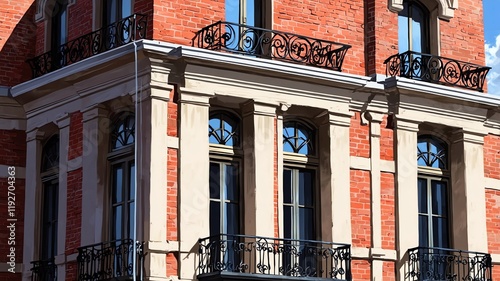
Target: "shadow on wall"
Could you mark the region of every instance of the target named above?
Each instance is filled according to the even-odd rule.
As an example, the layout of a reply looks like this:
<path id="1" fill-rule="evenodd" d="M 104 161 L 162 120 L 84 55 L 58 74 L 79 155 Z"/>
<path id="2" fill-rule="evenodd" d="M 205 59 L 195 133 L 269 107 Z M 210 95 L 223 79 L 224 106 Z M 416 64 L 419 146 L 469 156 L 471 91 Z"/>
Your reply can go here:
<path id="1" fill-rule="evenodd" d="M 9 29 L 9 21 L 13 26 L 17 15 L 4 11 L 0 15 L 0 22 L 4 21 L 0 30 L 0 86 L 13 86 L 28 80 L 32 77 L 31 69 L 25 61 L 35 55 L 36 35 L 36 26 L 34 22 L 35 6 L 34 0 L 22 17 L 17 23 L 13 29 Z M 3 34 L 8 35 L 5 38 Z"/>

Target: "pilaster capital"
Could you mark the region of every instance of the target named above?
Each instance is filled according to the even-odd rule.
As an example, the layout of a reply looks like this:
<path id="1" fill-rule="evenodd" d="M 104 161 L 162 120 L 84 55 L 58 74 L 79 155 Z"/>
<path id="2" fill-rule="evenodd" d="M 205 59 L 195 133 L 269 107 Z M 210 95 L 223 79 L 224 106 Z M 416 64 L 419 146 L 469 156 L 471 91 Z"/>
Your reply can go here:
<path id="1" fill-rule="evenodd" d="M 36 128 L 26 133 L 26 140 L 27 142 L 34 141 L 40 141 L 44 138 L 45 134 L 45 133 L 38 128 Z"/>
<path id="2" fill-rule="evenodd" d="M 85 108 L 83 111 L 83 122 L 85 123 L 97 118 L 107 117 L 109 113 L 108 109 L 103 105 L 102 104 L 98 104 Z"/>
<path id="3" fill-rule="evenodd" d="M 65 113 L 57 117 L 55 122 L 59 128 L 59 129 L 63 129 L 69 126 L 70 124 L 70 115 L 67 113 Z"/>
<path id="4" fill-rule="evenodd" d="M 484 138 L 487 134 L 486 132 L 474 130 L 464 129 L 459 129 L 453 132 L 453 143 L 460 143 L 458 142 L 471 143 L 480 145 L 484 145 Z"/>
<path id="5" fill-rule="evenodd" d="M 399 118 L 396 116 L 394 124 L 394 128 L 397 130 L 412 132 L 413 132 L 417 133 L 419 130 L 419 126 L 420 122 L 419 121 L 403 119 Z"/>
<path id="6" fill-rule="evenodd" d="M 280 105 L 276 104 L 257 101 L 251 100 L 253 101 L 246 102 L 242 107 L 243 117 L 245 117 L 251 115 L 253 115 L 275 117 L 277 113 L 277 107 Z"/>
<path id="7" fill-rule="evenodd" d="M 188 104 L 202 106 L 207 106 L 207 108 L 210 104 L 210 98 L 214 97 L 214 93 L 202 92 L 196 92 L 188 90 L 184 88 L 180 88 L 179 91 L 179 102 L 182 104 Z"/>
<path id="8" fill-rule="evenodd" d="M 348 112 L 328 111 L 324 111 L 323 113 L 315 117 L 318 118 L 325 118 L 323 119 L 324 121 L 320 124 L 323 125 L 335 126 L 346 127 L 350 127 L 351 121 L 351 119 L 354 114 L 355 113 L 350 111 Z"/>

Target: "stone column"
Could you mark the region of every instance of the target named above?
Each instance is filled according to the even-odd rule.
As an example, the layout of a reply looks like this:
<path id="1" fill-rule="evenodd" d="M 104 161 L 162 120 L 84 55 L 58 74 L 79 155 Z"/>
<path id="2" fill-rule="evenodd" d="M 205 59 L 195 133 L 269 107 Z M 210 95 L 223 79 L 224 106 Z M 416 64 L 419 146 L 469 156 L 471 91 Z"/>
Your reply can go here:
<path id="1" fill-rule="evenodd" d="M 26 166 L 25 193 L 24 227 L 23 260 L 23 280 L 27 281 L 31 279 L 31 266 L 30 262 L 38 259 L 37 255 L 40 244 L 39 243 L 39 216 L 41 192 L 41 180 L 40 175 L 42 146 L 41 143 L 44 133 L 37 129 L 27 132 L 27 155 L 31 157 L 31 161 L 27 161 Z"/>
<path id="2" fill-rule="evenodd" d="M 104 106 L 98 105 L 83 110 L 83 138 L 82 169 L 82 225 L 81 242 L 83 246 L 92 244 L 102 242 L 105 237 L 106 231 L 104 216 L 106 213 L 105 209 L 107 205 L 106 199 L 108 186 L 107 177 L 108 168 L 107 161 L 107 155 L 109 147 L 109 143 L 110 123 L 108 117 L 108 112 Z"/>
<path id="3" fill-rule="evenodd" d="M 180 122 L 179 133 L 180 137 L 179 154 L 180 173 L 179 196 L 179 232 L 180 253 L 179 257 L 180 265 L 180 278 L 192 280 L 196 279 L 196 273 L 198 246 L 198 239 L 209 236 L 209 148 L 208 135 L 209 113 L 209 101 L 210 95 L 201 93 L 190 92 L 180 90 L 180 105 L 179 114 Z"/>
<path id="4" fill-rule="evenodd" d="M 395 121 L 395 131 L 394 129 L 396 149 L 395 147 L 396 183 L 396 244 L 398 255 L 398 261 L 396 265 L 398 276 L 398 280 L 404 280 L 405 272 L 405 263 L 408 259 L 407 254 L 407 249 L 418 246 L 418 201 L 417 182 L 418 174 L 417 157 L 418 123 L 397 118 Z"/>
<path id="5" fill-rule="evenodd" d="M 351 234 L 350 175 L 350 163 L 349 130 L 351 114 L 349 113 L 327 112 L 324 123 L 319 127 L 320 182 L 322 230 L 321 228 L 322 240 L 328 241 L 351 244 L 352 240 Z"/>
<path id="6" fill-rule="evenodd" d="M 451 195 L 451 213 L 449 217 L 452 221 L 450 231 L 452 235 L 453 248 L 463 250 L 483 252 L 488 252 L 486 220 L 486 210 L 485 193 L 483 184 L 484 178 L 484 163 L 483 157 L 484 133 L 461 130 L 455 132 L 450 154 L 451 160 L 451 188 L 449 192 Z"/>
<path id="7" fill-rule="evenodd" d="M 276 105 L 261 103 L 253 101 L 248 103 L 244 106 L 243 115 L 244 141 L 243 139 L 244 157 L 244 178 L 245 234 L 271 237 L 275 237 L 274 198 L 274 185 L 275 167 L 274 165 L 277 160 L 274 153 L 277 148 L 275 137 L 276 131 L 275 127 Z"/>

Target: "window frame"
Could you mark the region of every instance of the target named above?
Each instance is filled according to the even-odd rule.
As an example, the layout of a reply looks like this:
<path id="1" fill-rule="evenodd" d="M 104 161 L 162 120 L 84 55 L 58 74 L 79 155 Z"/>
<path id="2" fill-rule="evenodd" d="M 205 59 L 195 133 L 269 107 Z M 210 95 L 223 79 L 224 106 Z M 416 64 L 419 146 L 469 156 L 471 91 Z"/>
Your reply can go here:
<path id="1" fill-rule="evenodd" d="M 108 233 L 108 240 L 112 241 L 126 239 L 132 239 L 130 233 L 137 222 L 132 222 L 133 216 L 130 211 L 130 206 L 132 205 L 137 208 L 136 198 L 131 198 L 130 190 L 132 185 L 136 188 L 131 176 L 130 170 L 134 167 L 134 177 L 136 176 L 137 167 L 135 161 L 135 157 L 134 153 L 135 149 L 135 113 L 126 111 L 116 115 L 111 125 L 107 160 L 109 165 L 108 171 L 109 179 L 109 186 L 107 190 L 108 194 L 108 225 L 107 229 Z M 114 137 L 115 131 L 122 124 L 132 119 L 134 123 L 132 133 L 133 141 L 116 148 L 114 146 Z M 113 202 L 113 197 L 116 189 L 114 175 L 114 168 L 121 165 L 123 170 L 122 181 L 122 200 L 118 202 Z M 114 231 L 116 226 L 115 215 L 115 205 L 122 205 L 122 216 L 120 225 L 122 234 L 122 238 L 117 238 Z M 123 232 L 128 229 L 128 233 Z"/>
<path id="2" fill-rule="evenodd" d="M 453 243 L 453 236 L 451 232 L 453 226 L 452 213 L 452 193 L 450 163 L 451 165 L 450 152 L 450 145 L 443 139 L 437 136 L 429 134 L 420 134 L 417 138 L 417 146 L 422 140 L 425 141 L 429 149 L 429 143 L 437 143 L 443 146 L 446 156 L 445 168 L 437 168 L 419 165 L 418 161 L 419 157 L 417 147 L 417 166 L 418 172 L 417 177 L 417 181 L 424 180 L 427 182 L 426 199 L 427 213 L 422 213 L 420 210 L 420 203 L 418 208 L 419 224 L 418 230 L 419 232 L 419 246 L 424 247 L 437 247 L 434 243 L 433 239 L 434 235 L 433 224 L 432 218 L 434 217 L 434 211 L 432 207 L 432 188 L 432 181 L 442 182 L 446 184 L 446 217 L 445 215 L 448 238 L 447 236 L 447 244 L 446 248 L 452 247 Z M 424 215 L 428 217 L 427 226 L 427 245 L 420 245 L 421 238 L 420 215 Z M 420 192 L 418 182 L 417 183 L 417 193 L 418 191 L 417 201 L 420 197 Z"/>
<path id="3" fill-rule="evenodd" d="M 234 234 L 238 234 L 244 233 L 244 203 L 243 196 L 244 192 L 243 188 L 244 176 L 242 138 L 243 126 L 242 118 L 237 114 L 231 110 L 219 108 L 215 108 L 209 111 L 209 124 L 207 124 L 208 129 L 209 153 L 209 176 L 212 177 L 211 165 L 214 163 L 218 163 L 220 168 L 223 164 L 229 164 L 233 163 L 238 166 L 237 179 L 238 198 L 237 202 L 238 216 L 238 224 L 237 228 L 239 233 Z M 221 128 L 213 128 L 210 123 L 211 118 L 218 115 L 221 117 L 225 117 L 231 120 L 234 128 L 234 132 L 231 138 L 233 138 L 232 145 L 227 145 L 227 138 L 223 139 L 224 144 L 211 142 L 211 132 L 216 131 Z M 219 219 L 218 223 L 220 228 L 218 235 L 225 234 L 224 223 L 225 219 L 227 221 L 227 215 L 223 210 L 223 204 L 220 204 Z M 213 202 L 220 201 L 224 200 L 219 195 L 219 199 L 215 199 L 209 196 L 209 206 Z M 211 213 L 209 210 L 209 219 L 210 225 L 212 225 L 211 221 L 218 218 L 213 218 Z M 224 187 L 219 186 L 219 192 L 221 192 Z M 217 235 L 217 233 L 210 233 L 210 236 Z M 221 176 L 220 169 L 219 171 L 219 176 Z M 234 139 L 236 135 L 236 142 Z"/>

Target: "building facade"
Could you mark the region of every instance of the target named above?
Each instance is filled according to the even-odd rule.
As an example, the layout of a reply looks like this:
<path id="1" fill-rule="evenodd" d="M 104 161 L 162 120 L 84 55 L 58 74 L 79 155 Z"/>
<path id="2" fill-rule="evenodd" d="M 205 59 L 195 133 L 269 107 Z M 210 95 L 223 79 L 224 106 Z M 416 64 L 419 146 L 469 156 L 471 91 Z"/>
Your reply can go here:
<path id="1" fill-rule="evenodd" d="M 229 0 L 6 0 L 0 6 L 0 100 L 0 219 L 2 225 L 0 249 L 0 280 L 158 280 L 315 279 L 362 280 L 490 280 L 500 277 L 500 98 L 487 94 L 481 0 L 353 0 L 349 1 Z"/>

